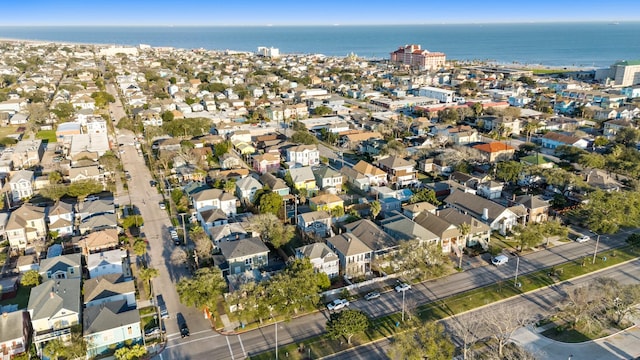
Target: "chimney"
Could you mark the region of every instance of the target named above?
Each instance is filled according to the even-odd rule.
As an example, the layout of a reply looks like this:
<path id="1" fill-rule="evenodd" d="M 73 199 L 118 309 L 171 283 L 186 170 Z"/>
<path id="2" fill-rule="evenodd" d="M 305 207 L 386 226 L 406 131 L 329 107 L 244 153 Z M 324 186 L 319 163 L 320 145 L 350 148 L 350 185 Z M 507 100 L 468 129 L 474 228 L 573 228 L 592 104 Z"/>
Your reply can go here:
<path id="1" fill-rule="evenodd" d="M 50 292 L 50 298 L 53 299 L 54 297 L 54 292 L 52 292 L 54 291 Z"/>
<path id="2" fill-rule="evenodd" d="M 488 208 L 483 208 L 482 219 L 486 221 L 487 221 L 489 217 Z"/>

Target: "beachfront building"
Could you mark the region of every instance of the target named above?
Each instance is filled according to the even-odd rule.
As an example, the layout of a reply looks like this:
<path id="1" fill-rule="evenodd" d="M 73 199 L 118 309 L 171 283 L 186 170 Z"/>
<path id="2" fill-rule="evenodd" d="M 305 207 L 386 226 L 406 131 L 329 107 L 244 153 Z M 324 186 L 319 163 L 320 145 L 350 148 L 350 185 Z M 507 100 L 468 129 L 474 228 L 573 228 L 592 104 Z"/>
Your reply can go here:
<path id="1" fill-rule="evenodd" d="M 438 69 L 445 65 L 446 58 L 445 54 L 440 52 L 430 52 L 427 50 L 422 50 L 420 45 L 412 44 L 410 45 L 406 45 L 399 48 L 390 54 L 390 58 L 391 62 L 400 63 L 398 64 L 408 65 L 422 69 Z"/>

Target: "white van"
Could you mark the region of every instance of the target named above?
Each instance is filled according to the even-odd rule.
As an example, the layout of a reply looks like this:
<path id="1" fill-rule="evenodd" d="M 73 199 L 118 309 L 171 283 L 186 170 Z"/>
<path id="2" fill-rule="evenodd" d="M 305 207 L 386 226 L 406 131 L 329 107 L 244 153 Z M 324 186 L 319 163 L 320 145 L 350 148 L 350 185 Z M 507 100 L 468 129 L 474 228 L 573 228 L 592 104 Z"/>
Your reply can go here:
<path id="1" fill-rule="evenodd" d="M 492 264 L 496 266 L 502 265 L 507 263 L 509 259 L 508 258 L 506 255 L 496 255 L 492 260 Z"/>

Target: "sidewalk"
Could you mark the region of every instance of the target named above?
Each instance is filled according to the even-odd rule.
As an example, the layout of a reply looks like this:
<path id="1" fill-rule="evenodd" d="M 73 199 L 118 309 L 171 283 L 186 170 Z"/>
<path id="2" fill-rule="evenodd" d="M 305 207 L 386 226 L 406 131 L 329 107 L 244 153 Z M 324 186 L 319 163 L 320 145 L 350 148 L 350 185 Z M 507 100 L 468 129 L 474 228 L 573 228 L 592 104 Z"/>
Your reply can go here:
<path id="1" fill-rule="evenodd" d="M 511 338 L 512 341 L 524 347 L 534 354 L 538 359 L 543 360 L 572 359 L 572 360 L 591 359 L 607 360 L 630 359 L 634 359 L 640 356 L 640 346 L 638 346 L 640 339 L 640 329 L 638 326 L 638 321 L 636 318 L 636 325 L 612 335 L 592 341 L 588 341 L 581 343 L 566 343 L 555 341 L 539 334 L 544 330 L 544 328 L 526 327 L 518 329 Z"/>

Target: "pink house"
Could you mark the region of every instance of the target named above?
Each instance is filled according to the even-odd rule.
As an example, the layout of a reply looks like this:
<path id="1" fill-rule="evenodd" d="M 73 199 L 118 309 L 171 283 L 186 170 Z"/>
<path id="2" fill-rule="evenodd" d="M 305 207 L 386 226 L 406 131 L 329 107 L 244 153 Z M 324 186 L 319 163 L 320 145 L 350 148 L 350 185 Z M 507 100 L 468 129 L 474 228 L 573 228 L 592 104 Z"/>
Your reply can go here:
<path id="1" fill-rule="evenodd" d="M 253 158 L 253 169 L 257 172 L 261 174 L 267 173 L 274 172 L 280 169 L 280 158 L 279 154 L 275 153 L 267 153 L 260 155 L 255 155 Z"/>

